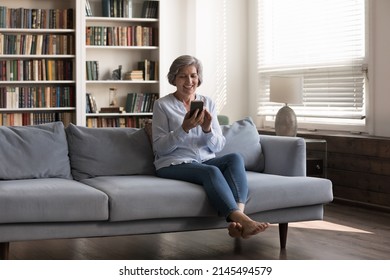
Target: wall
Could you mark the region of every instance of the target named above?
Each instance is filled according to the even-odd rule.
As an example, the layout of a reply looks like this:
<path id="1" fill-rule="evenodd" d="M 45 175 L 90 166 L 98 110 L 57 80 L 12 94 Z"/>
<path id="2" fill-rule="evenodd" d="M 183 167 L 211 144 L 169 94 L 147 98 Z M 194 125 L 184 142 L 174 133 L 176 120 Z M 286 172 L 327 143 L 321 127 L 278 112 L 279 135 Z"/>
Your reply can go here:
<path id="1" fill-rule="evenodd" d="M 389 80 L 390 66 L 390 34 L 389 30 L 390 22 L 390 1 L 386 0 L 370 0 L 373 10 L 371 14 L 371 21 L 372 25 L 371 34 L 371 42 L 370 46 L 372 50 L 373 62 L 371 66 L 372 72 L 370 76 L 372 77 L 372 85 L 371 89 L 373 94 L 373 99 L 371 103 L 371 109 L 373 114 L 372 127 L 372 134 L 378 136 L 383 136 L 390 137 L 390 127 L 389 123 L 390 117 L 390 112 L 389 108 L 390 104 L 390 84 Z"/>
<path id="2" fill-rule="evenodd" d="M 161 52 L 160 53 L 160 65 L 159 69 L 160 73 L 161 92 L 161 96 L 167 95 L 168 93 L 172 92 L 176 89 L 168 83 L 166 76 L 173 60 L 178 56 L 186 52 L 188 47 L 187 36 L 189 28 L 188 26 L 191 26 L 186 13 L 187 9 L 187 1 L 179 0 L 162 0 L 159 7 L 160 11 L 160 33 L 159 35 Z"/>

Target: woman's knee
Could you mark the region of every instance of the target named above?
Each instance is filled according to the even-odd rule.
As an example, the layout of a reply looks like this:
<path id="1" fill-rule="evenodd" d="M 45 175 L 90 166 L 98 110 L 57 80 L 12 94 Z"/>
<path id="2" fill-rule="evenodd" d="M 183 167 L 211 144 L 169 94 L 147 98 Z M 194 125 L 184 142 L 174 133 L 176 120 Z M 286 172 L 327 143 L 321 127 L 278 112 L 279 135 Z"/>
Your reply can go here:
<path id="1" fill-rule="evenodd" d="M 217 166 L 209 165 L 204 165 L 204 169 L 205 173 L 204 175 L 206 175 L 206 174 L 211 178 L 217 178 L 221 176 L 222 174 L 220 170 Z"/>
<path id="2" fill-rule="evenodd" d="M 228 161 L 234 164 L 238 164 L 243 166 L 244 165 L 244 161 L 242 156 L 238 153 L 230 153 L 224 156 L 226 156 L 228 160 Z"/>

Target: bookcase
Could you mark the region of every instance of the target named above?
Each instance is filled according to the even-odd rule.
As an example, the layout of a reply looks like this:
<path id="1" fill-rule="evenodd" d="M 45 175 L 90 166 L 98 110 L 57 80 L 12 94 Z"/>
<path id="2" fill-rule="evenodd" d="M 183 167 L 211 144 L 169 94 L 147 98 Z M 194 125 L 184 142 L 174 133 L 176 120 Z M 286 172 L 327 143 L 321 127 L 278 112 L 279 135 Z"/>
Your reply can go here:
<path id="1" fill-rule="evenodd" d="M 55 121 L 63 121 L 65 125 L 76 121 L 76 96 L 77 92 L 76 69 L 77 62 L 76 55 L 78 47 L 76 17 L 78 10 L 77 0 L 67 1 L 23 0 L 17 1 L 3 0 L 0 5 L 0 125 L 27 125 L 38 124 Z"/>
<path id="2" fill-rule="evenodd" d="M 66 126 L 71 122 L 78 125 L 95 127 L 108 126 L 121 126 L 142 127 L 144 122 L 152 117 L 153 102 L 160 96 L 160 84 L 159 63 L 160 59 L 159 36 L 160 27 L 159 14 L 159 1 L 133 0 L 70 0 L 66 1 L 46 0 L 3 0 L 0 5 L 0 125 L 29 125 L 62 120 Z"/>
<path id="3" fill-rule="evenodd" d="M 159 69 L 160 54 L 159 47 L 159 24 L 158 9 L 159 1 L 127 0 L 83 0 L 86 9 L 82 16 L 81 28 L 82 54 L 81 68 L 82 76 L 81 91 L 84 95 L 80 100 L 81 107 L 84 112 L 80 112 L 79 124 L 91 127 L 142 127 L 146 121 L 152 117 L 153 102 L 160 96 Z"/>

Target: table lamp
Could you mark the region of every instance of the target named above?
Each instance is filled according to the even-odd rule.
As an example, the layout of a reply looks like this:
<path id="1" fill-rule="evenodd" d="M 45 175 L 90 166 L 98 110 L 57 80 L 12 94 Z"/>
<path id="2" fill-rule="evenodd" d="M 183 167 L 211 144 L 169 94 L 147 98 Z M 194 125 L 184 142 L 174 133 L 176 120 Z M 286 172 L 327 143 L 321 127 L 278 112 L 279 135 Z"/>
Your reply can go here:
<path id="1" fill-rule="evenodd" d="M 275 131 L 276 135 L 281 136 L 296 136 L 297 132 L 297 120 L 295 112 L 287 104 L 302 104 L 303 78 L 301 77 L 272 76 L 270 79 L 270 101 L 275 102 L 284 103 L 285 105 L 278 112 L 276 116 L 275 123 Z"/>

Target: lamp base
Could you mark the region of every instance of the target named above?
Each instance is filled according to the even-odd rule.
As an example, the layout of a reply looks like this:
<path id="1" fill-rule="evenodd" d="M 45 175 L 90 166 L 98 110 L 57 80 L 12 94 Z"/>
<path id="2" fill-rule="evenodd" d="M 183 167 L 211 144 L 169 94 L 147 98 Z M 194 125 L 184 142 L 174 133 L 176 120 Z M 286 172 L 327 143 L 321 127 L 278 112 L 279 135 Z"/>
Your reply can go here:
<path id="1" fill-rule="evenodd" d="M 297 133 L 297 120 L 295 112 L 288 106 L 286 104 L 285 106 L 281 108 L 278 112 L 276 116 L 275 123 L 275 131 L 276 135 L 281 136 L 290 136 L 295 137 Z"/>

